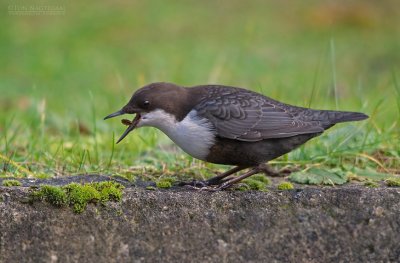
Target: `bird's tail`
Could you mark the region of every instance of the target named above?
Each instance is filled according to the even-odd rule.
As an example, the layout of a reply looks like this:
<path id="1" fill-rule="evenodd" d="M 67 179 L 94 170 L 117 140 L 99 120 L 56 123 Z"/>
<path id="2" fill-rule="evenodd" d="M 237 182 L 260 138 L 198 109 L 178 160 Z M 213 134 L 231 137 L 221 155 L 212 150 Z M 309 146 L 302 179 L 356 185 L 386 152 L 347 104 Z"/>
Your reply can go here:
<path id="1" fill-rule="evenodd" d="M 369 118 L 369 116 L 363 113 L 355 112 L 348 112 L 334 111 L 333 116 L 333 121 L 337 123 L 343 122 L 354 121 L 358 121 L 363 120 Z"/>
<path id="2" fill-rule="evenodd" d="M 326 110 L 328 111 L 320 111 L 320 117 L 319 122 L 320 120 L 324 127 L 326 129 L 338 123 L 345 122 L 354 121 L 358 121 L 363 120 L 369 118 L 369 116 L 363 113 L 356 112 L 336 111 L 332 111 Z"/>

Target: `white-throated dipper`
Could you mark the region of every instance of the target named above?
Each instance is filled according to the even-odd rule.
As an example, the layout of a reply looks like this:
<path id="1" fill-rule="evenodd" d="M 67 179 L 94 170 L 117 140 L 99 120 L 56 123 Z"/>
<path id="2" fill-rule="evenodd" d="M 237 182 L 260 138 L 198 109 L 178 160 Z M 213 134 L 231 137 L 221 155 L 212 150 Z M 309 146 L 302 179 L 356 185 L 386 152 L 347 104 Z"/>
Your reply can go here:
<path id="1" fill-rule="evenodd" d="M 106 119 L 125 114 L 136 114 L 135 118 L 131 121 L 124 119 L 122 123 L 129 126 L 117 142 L 118 143 L 135 128 L 146 126 L 158 128 L 188 154 L 198 159 L 216 164 L 235 165 L 233 169 L 203 182 L 195 181 L 189 184 L 196 186 L 213 186 L 218 190 L 225 189 L 245 178 L 260 172 L 275 174 L 265 163 L 291 151 L 312 138 L 321 134 L 327 129 L 340 122 L 364 120 L 369 117 L 363 113 L 325 110 L 317 110 L 289 105 L 277 101 L 252 91 L 240 88 L 218 85 L 203 85 L 191 87 L 183 87 L 170 83 L 159 82 L 147 85 L 135 92 L 128 103 L 120 110 L 105 117 Z M 246 168 L 251 168 L 246 172 L 236 177 L 229 176 Z"/>

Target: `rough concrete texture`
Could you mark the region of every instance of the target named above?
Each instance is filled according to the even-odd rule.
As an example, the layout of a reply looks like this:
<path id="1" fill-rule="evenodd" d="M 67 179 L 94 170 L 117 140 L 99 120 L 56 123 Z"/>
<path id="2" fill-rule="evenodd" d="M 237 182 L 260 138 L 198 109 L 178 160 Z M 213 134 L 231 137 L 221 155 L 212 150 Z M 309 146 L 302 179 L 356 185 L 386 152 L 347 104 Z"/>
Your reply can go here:
<path id="1" fill-rule="evenodd" d="M 0 187 L 0 262 L 223 262 L 400 262 L 400 188 L 381 188 L 371 189 L 359 186 L 349 186 L 337 188 L 307 188 L 288 191 L 209 192 L 188 190 L 161 190 L 151 191 L 136 187 L 129 187 L 124 190 L 124 197 L 122 203 L 110 203 L 105 206 L 91 204 L 83 214 L 74 214 L 70 208 L 55 208 L 45 203 L 27 204 L 28 187 Z"/>

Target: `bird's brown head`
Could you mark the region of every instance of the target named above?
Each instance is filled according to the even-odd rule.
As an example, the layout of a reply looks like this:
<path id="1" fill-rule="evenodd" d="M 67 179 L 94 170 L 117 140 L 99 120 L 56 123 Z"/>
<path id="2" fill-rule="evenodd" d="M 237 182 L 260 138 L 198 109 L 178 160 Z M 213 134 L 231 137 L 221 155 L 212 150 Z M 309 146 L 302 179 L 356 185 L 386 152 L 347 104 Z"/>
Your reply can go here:
<path id="1" fill-rule="evenodd" d="M 175 117 L 177 120 L 181 120 L 187 113 L 190 106 L 189 103 L 190 102 L 189 97 L 188 90 L 184 88 L 171 83 L 160 82 L 147 85 L 141 88 L 134 93 L 129 101 L 122 109 L 107 116 L 103 119 L 107 119 L 126 114 L 136 114 L 135 118 L 131 121 L 126 119 L 122 119 L 122 123 L 128 126 L 128 127 L 116 143 L 118 143 L 128 135 L 133 130 L 137 127 L 146 126 L 157 126 L 153 123 L 161 120 L 162 116 L 154 114 L 148 114 L 150 113 L 159 112 L 156 110 L 160 110 Z"/>

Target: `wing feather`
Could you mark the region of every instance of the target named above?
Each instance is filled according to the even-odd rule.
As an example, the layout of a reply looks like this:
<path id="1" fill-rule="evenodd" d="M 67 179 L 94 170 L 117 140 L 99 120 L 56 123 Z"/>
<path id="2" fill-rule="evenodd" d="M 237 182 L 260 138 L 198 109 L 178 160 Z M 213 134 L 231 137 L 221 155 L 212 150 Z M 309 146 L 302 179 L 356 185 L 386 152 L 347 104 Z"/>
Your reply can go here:
<path id="1" fill-rule="evenodd" d="M 290 106 L 283 104 L 261 95 L 247 90 L 222 86 L 209 86 L 208 91 L 205 97 L 195 108 L 200 116 L 208 118 L 215 127 L 218 136 L 231 139 L 235 139 L 243 141 L 259 141 L 264 139 L 289 137 L 301 134 L 314 133 L 322 132 L 324 130 L 319 122 L 300 118 L 299 110 L 304 109 L 298 107 Z"/>

